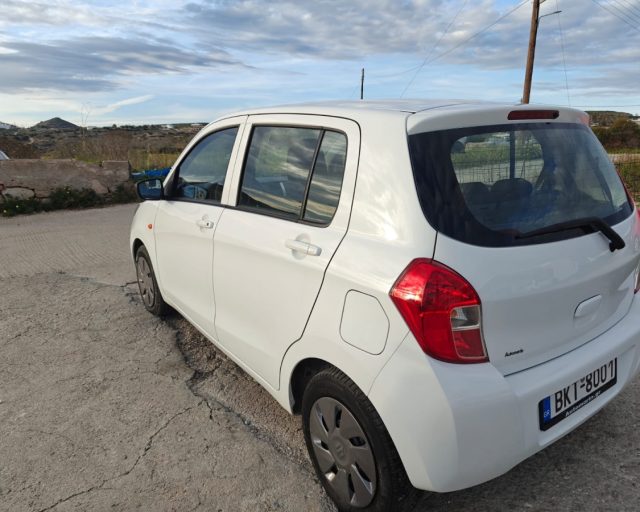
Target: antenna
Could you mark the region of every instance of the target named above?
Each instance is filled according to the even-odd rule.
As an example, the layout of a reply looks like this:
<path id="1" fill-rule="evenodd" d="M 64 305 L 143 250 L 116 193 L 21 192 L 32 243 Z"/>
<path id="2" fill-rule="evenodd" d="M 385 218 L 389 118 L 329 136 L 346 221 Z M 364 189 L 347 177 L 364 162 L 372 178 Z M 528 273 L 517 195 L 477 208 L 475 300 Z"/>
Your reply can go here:
<path id="1" fill-rule="evenodd" d="M 362 68 L 361 72 L 360 91 L 360 99 L 363 100 L 364 94 L 364 84 L 365 72 L 365 68 Z"/>

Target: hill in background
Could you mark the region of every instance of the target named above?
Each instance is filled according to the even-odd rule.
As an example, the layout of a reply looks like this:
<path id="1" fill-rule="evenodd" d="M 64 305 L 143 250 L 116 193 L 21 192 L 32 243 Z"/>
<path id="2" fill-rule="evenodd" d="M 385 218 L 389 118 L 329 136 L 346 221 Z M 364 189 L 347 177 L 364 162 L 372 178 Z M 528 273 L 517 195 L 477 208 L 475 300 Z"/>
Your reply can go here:
<path id="1" fill-rule="evenodd" d="M 44 121 L 43 121 L 33 126 L 32 128 L 65 130 L 66 129 L 78 129 L 79 127 L 72 123 L 58 117 L 57 117 Z"/>
<path id="2" fill-rule="evenodd" d="M 133 170 L 169 167 L 191 139 L 202 128 L 203 124 L 191 123 L 164 125 L 154 125 L 95 127 L 84 129 L 59 118 L 54 118 L 27 128 L 19 128 L 0 130 L 0 149 L 13 159 L 28 158 L 73 158 L 89 162 L 98 162 L 106 160 L 130 160 Z"/>

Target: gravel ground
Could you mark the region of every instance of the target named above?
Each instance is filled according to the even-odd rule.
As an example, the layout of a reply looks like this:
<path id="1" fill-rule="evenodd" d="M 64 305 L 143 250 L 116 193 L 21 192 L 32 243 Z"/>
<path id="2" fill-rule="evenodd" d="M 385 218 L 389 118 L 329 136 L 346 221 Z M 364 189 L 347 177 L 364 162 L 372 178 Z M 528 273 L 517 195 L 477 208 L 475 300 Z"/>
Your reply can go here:
<path id="1" fill-rule="evenodd" d="M 138 300 L 127 245 L 128 227 L 134 208 L 129 205 L 102 209 L 44 214 L 0 220 L 0 511 L 130 510 L 191 511 L 333 511 L 312 472 L 303 443 L 299 418 L 287 415 L 268 394 L 176 314 L 162 322 L 148 314 Z M 418 511 L 640 511 L 640 384 L 638 380 L 600 414 L 578 430 L 498 479 L 465 491 L 443 495 L 425 494 Z"/>

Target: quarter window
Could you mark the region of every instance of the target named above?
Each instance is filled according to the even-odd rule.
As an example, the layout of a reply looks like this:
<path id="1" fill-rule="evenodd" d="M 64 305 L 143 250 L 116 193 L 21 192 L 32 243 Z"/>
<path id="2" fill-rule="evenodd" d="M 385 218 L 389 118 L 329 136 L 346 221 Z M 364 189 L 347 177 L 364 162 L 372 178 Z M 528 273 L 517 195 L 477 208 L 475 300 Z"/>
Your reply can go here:
<path id="1" fill-rule="evenodd" d="M 241 188 L 238 200 L 239 207 L 295 220 L 303 220 L 314 223 L 327 224 L 331 221 L 337 207 L 343 177 L 346 152 L 346 136 L 341 133 L 314 128 L 278 127 L 259 126 L 254 128 L 245 163 Z"/>
<path id="2" fill-rule="evenodd" d="M 182 161 L 177 171 L 173 198 L 184 198 L 202 201 L 220 202 L 223 188 L 235 139 L 238 131 L 238 127 L 233 127 L 210 134 L 201 140 Z"/>

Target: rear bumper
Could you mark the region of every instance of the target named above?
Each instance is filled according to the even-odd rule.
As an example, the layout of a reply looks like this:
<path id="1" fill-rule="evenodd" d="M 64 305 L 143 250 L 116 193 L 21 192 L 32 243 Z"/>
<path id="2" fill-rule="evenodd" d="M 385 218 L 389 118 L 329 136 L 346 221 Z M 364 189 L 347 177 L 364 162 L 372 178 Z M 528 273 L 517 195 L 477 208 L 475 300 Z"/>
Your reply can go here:
<path id="1" fill-rule="evenodd" d="M 406 338 L 376 379 L 368 396 L 381 416 L 396 446 L 412 484 L 417 488 L 439 492 L 455 491 L 485 482 L 504 473 L 528 457 L 567 434 L 598 411 L 619 393 L 640 370 L 640 296 L 636 296 L 626 317 L 599 337 L 567 354 L 527 370 L 505 377 L 490 364 L 457 365 L 440 362 L 425 356 L 411 335 Z M 539 429 L 538 402 L 614 358 L 618 357 L 618 373 L 616 385 L 570 416 L 545 432 Z"/>

